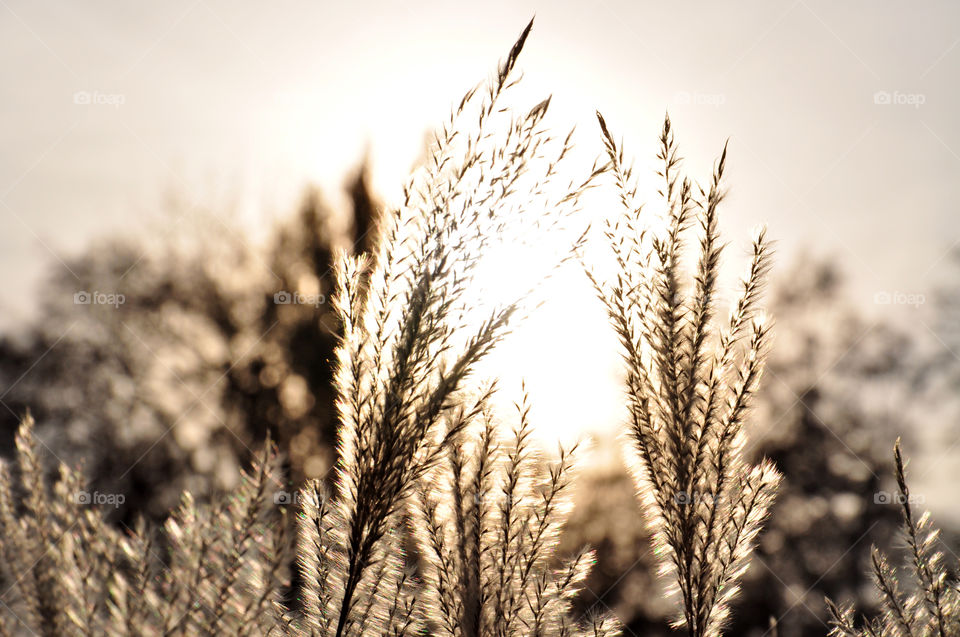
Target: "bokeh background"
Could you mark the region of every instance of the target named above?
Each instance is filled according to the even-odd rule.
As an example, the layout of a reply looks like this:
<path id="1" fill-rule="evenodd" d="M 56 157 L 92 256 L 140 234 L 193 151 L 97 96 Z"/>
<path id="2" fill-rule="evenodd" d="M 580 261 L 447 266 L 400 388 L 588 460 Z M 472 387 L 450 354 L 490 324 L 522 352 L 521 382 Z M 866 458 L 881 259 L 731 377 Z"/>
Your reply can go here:
<path id="1" fill-rule="evenodd" d="M 913 491 L 946 527 L 944 550 L 956 554 L 960 515 L 953 487 L 960 471 L 960 225 L 955 193 L 960 171 L 960 5 L 950 2 L 598 2 L 377 3 L 176 1 L 152 3 L 0 1 L 0 345 L 0 441 L 7 452 L 19 418 L 30 408 L 51 456 L 85 466 L 99 491 L 126 495 L 112 519 L 125 525 L 141 514 L 160 520 L 184 488 L 209 498 L 237 483 L 240 469 L 269 432 L 286 451 L 290 481 L 325 476 L 334 460 L 329 359 L 339 330 L 329 311 L 333 254 L 368 251 L 376 219 L 399 197 L 405 177 L 421 160 L 431 132 L 465 91 L 488 75 L 533 14 L 537 22 L 523 55 L 519 103 L 552 95 L 550 121 L 563 131 L 576 125 L 577 161 L 587 166 L 602 151 L 593 113 L 599 108 L 636 158 L 642 192 L 655 199 L 655 136 L 668 110 L 691 174 L 705 177 L 727 138 L 730 193 L 722 219 L 732 286 L 751 227 L 766 222 L 779 252 L 768 295 L 778 334 L 751 434 L 751 453 L 771 456 L 787 479 L 738 608 L 731 635 L 764 635 L 773 616 L 783 637 L 825 634 L 823 595 L 871 606 L 867 574 L 870 544 L 896 548 L 889 451 L 900 434 L 912 459 Z M 615 437 L 623 415 L 616 345 L 579 269 L 566 266 L 543 293 L 546 302 L 508 341 L 489 367 L 501 371 L 506 403 L 526 381 L 544 449 L 585 435 L 592 438 L 563 551 L 593 544 L 600 558 L 579 605 L 612 607 L 636 635 L 664 635 L 670 615 Z M 602 198 L 585 207 L 583 223 L 597 223 L 612 211 Z M 508 278 L 522 261 L 492 275 Z"/>

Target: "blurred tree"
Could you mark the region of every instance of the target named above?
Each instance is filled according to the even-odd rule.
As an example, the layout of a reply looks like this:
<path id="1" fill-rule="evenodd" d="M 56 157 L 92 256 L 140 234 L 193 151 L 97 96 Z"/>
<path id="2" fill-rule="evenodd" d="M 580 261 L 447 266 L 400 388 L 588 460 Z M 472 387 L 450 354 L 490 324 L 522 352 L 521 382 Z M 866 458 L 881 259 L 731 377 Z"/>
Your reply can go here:
<path id="1" fill-rule="evenodd" d="M 269 433 L 287 453 L 291 478 L 323 477 L 331 465 L 335 431 L 330 362 L 339 329 L 328 301 L 334 285 L 332 268 L 335 250 L 368 251 L 373 243 L 379 212 L 363 167 L 348 185 L 351 207 L 347 224 L 338 224 L 315 190 L 307 193 L 297 216 L 279 225 L 265 245 L 254 247 L 215 218 L 188 238 L 180 227 L 171 238 L 147 247 L 129 239 L 99 244 L 68 264 L 71 272 L 61 271 L 46 289 L 39 321 L 24 333 L 0 340 L 0 391 L 3 443 L 8 451 L 19 416 L 29 407 L 42 425 L 39 434 L 52 452 L 70 463 L 83 458 L 95 491 L 124 494 L 126 502 L 117 515 L 122 521 L 141 510 L 156 518 L 163 517 L 185 488 L 203 496 L 233 486 L 250 451 Z"/>
<path id="2" fill-rule="evenodd" d="M 932 301 L 927 308 L 915 308 L 923 332 L 930 338 L 932 351 L 929 364 L 924 367 L 922 381 L 925 389 L 943 410 L 938 415 L 947 423 L 956 423 L 959 408 L 957 387 L 960 383 L 960 284 L 960 249 L 954 249 L 939 270 L 939 276 L 930 299 L 923 297 L 922 304 Z M 953 446 L 956 438 L 956 427 L 948 427 L 946 431 L 938 432 L 942 438 L 939 443 Z M 930 310 L 925 315 L 921 310 Z M 944 400 L 945 396 L 954 400 Z"/>

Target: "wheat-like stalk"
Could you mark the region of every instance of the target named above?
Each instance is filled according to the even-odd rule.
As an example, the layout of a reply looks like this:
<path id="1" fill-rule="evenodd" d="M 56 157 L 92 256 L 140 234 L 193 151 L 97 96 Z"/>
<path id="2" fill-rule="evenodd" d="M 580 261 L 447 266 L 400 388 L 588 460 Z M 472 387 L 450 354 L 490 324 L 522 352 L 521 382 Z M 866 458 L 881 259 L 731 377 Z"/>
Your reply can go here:
<path id="1" fill-rule="evenodd" d="M 556 568 L 552 551 L 568 513 L 575 449 L 558 451 L 557 458 L 544 469 L 530 446 L 531 424 L 527 400 L 518 405 L 518 422 L 508 440 L 502 440 L 484 394 L 474 406 L 457 414 L 464 425 L 445 447 L 444 458 L 419 485 L 414 525 L 421 552 L 424 556 L 424 596 L 436 624 L 433 633 L 452 637 L 615 634 L 617 623 L 609 618 L 584 629 L 570 617 L 570 600 L 579 591 L 593 557 L 585 551 Z"/>
<path id="2" fill-rule="evenodd" d="M 485 311 L 468 294 L 481 256 L 503 237 L 522 235 L 520 210 L 545 232 L 575 211 L 588 182 L 572 184 L 557 196 L 549 185 L 558 178 L 558 167 L 570 149 L 570 137 L 557 145 L 542 125 L 549 97 L 522 115 L 505 114 L 498 102 L 514 82 L 515 63 L 532 26 L 531 21 L 484 90 L 469 90 L 437 137 L 430 161 L 406 186 L 404 204 L 385 220 L 381 244 L 368 273 L 365 261 L 344 256 L 340 262 L 336 308 L 345 330 L 338 353 L 336 382 L 341 423 L 336 508 L 344 551 L 342 567 L 328 571 L 326 585 L 333 592 L 337 636 L 362 633 L 383 612 L 359 613 L 360 600 L 386 595 L 379 567 L 392 534 L 397 532 L 398 517 L 417 480 L 435 464 L 447 443 L 458 435 L 465 422 L 454 417 L 475 366 L 505 337 L 510 320 L 520 308 L 515 302 L 485 310 L 487 317 L 471 336 L 462 337 L 469 318 Z"/>
<path id="3" fill-rule="evenodd" d="M 268 449 L 243 484 L 217 507 L 198 506 L 188 495 L 165 526 L 166 559 L 162 559 L 153 535 L 142 525 L 126 533 L 106 524 L 80 473 L 63 467 L 52 489 L 40 460 L 39 443 L 33 435 L 33 420 L 26 417 L 17 437 L 18 475 L 14 476 L 6 464 L 0 465 L 0 525 L 3 535 L 4 575 L 0 635 L 263 635 L 277 624 L 274 601 L 283 584 L 286 547 L 282 514 L 265 500 L 274 489 L 269 477 L 277 472 L 274 454 Z"/>
<path id="4" fill-rule="evenodd" d="M 717 283 L 722 248 L 717 228 L 718 208 L 723 199 L 722 179 L 727 155 L 724 148 L 706 191 L 679 175 L 680 161 L 669 118 L 665 120 L 659 141 L 663 186 L 660 192 L 666 205 L 666 230 L 659 236 L 645 229 L 643 208 L 636 203 L 636 187 L 632 169 L 602 116 L 597 113 L 604 142 L 623 210 L 605 231 L 617 268 L 616 277 L 609 285 L 590 275 L 620 340 L 626 367 L 626 389 L 630 416 L 629 439 L 637 482 L 664 569 L 671 572 L 681 597 L 682 615 L 679 621 L 695 637 L 719 635 L 756 537 L 771 506 L 780 477 L 768 460 L 752 467 L 742 457 L 743 428 L 761 373 L 771 327 L 757 309 L 771 254 L 764 230 L 759 231 L 753 242 L 751 266 L 725 329 L 716 327 Z M 699 231 L 698 259 L 690 281 L 684 275 L 685 239 L 694 224 Z"/>
<path id="5" fill-rule="evenodd" d="M 929 512 L 916 516 L 906 478 L 905 466 L 899 439 L 894 448 L 899 503 L 903 518 L 903 534 L 909 554 L 907 564 L 901 569 L 908 572 L 912 580 L 911 594 L 904 592 L 899 584 L 897 570 L 891 566 L 886 555 L 875 546 L 872 550 L 872 568 L 876 590 L 883 604 L 880 616 L 857 623 L 852 607 L 840 607 L 828 599 L 833 627 L 831 634 L 837 637 L 945 637 L 960 634 L 960 581 L 946 569 L 943 553 L 937 549 L 939 530 L 932 526 Z"/>

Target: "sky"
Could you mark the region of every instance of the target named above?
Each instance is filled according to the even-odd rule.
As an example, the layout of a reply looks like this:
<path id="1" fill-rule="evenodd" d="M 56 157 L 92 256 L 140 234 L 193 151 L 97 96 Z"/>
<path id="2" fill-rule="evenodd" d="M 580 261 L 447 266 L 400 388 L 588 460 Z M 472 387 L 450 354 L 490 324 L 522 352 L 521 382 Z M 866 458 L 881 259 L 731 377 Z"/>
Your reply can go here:
<path id="1" fill-rule="evenodd" d="M 464 91 L 488 76 L 532 15 L 537 20 L 521 60 L 524 96 L 553 96 L 551 117 L 558 127 L 576 126 L 581 160 L 602 152 L 594 112 L 599 108 L 643 170 L 651 169 L 664 112 L 669 111 L 690 172 L 706 176 L 727 139 L 730 193 L 721 226 L 728 241 L 744 245 L 754 225 L 767 223 L 784 267 L 800 254 L 833 255 L 849 276 L 851 301 L 868 314 L 888 313 L 909 321 L 917 308 L 876 302 L 886 294 L 929 294 L 960 238 L 956 191 L 960 171 L 960 4 L 882 0 L 855 2 L 488 2 L 475 6 L 463 3 L 174 0 L 164 2 L 0 0 L 0 282 L 0 326 L 28 320 L 44 290 L 42 279 L 99 236 L 175 232 L 162 212 L 172 193 L 179 205 L 212 211 L 255 234 L 290 211 L 307 183 L 319 184 L 335 204 L 342 204 L 341 185 L 362 158 L 369 157 L 374 184 L 388 202 L 395 199 L 431 128 L 441 123 Z M 589 294 L 582 280 L 572 277 L 555 284 L 569 288 L 511 347 L 513 361 L 539 361 L 529 383 L 554 389 L 544 419 L 565 432 L 611 420 L 618 400 L 610 360 L 603 347 L 586 348 L 575 360 L 557 360 L 556 338 L 566 330 L 595 331 L 604 320 L 595 306 L 564 314 Z M 588 383 L 567 373 L 577 368 L 596 370 Z"/>
<path id="2" fill-rule="evenodd" d="M 954 3 L 874 1 L 863 2 L 587 3 L 488 3 L 476 10 L 457 3 L 338 3 L 282 1 L 270 4 L 188 0 L 134 5 L 118 1 L 64 3 L 1 0 L 0 50 L 5 80 L 0 88 L 0 274 L 6 283 L 0 295 L 4 317 L 26 316 L 41 271 L 104 233 L 149 229 L 168 194 L 225 211 L 251 225 L 287 211 L 307 180 L 322 184 L 334 199 L 347 172 L 368 152 L 378 189 L 393 197 L 431 130 L 465 90 L 489 74 L 531 15 L 537 23 L 521 62 L 527 91 L 553 96 L 554 117 L 560 125 L 578 124 L 583 153 L 600 152 L 592 112 L 600 108 L 642 165 L 655 154 L 655 134 L 668 108 L 693 174 L 703 174 L 729 137 L 731 196 L 724 220 L 733 237 L 765 221 L 786 259 L 800 247 L 838 256 L 866 302 L 878 291 L 921 292 L 928 288 L 941 258 L 960 238 L 953 190 L 960 172 L 960 84 L 960 8 Z"/>

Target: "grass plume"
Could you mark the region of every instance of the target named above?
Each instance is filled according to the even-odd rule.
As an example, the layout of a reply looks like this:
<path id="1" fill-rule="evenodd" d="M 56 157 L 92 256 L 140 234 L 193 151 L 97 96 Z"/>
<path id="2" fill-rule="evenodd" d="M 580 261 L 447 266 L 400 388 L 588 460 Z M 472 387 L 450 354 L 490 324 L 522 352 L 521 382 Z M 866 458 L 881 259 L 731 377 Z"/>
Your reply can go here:
<path id="1" fill-rule="evenodd" d="M 618 336 L 626 368 L 626 392 L 630 414 L 629 439 L 637 484 L 665 571 L 669 572 L 679 592 L 682 613 L 678 623 L 694 637 L 719 635 L 756 538 L 773 501 L 780 476 L 768 460 L 751 467 L 743 457 L 744 425 L 761 375 L 771 327 L 759 311 L 760 294 L 769 265 L 770 249 L 763 229 L 754 237 L 750 268 L 725 327 L 716 325 L 717 283 L 722 248 L 717 223 L 719 206 L 724 197 L 722 181 L 726 160 L 725 146 L 706 189 L 697 187 L 680 173 L 681 162 L 669 117 L 665 119 L 659 140 L 661 191 L 666 210 L 665 230 L 657 235 L 645 228 L 644 207 L 638 204 L 634 175 L 604 118 L 597 113 L 610 171 L 620 196 L 622 211 L 605 232 L 617 269 L 614 281 L 605 284 L 590 276 Z M 699 236 L 696 266 L 689 278 L 684 275 L 683 260 L 687 248 L 686 239 L 695 226 Z"/>
<path id="2" fill-rule="evenodd" d="M 833 626 L 831 634 L 836 637 L 869 637 L 880 636 L 907 637 L 946 637 L 960 633 L 960 585 L 955 574 L 947 569 L 942 551 L 938 550 L 939 530 L 932 525 L 928 511 L 917 516 L 906 478 L 905 465 L 899 439 L 894 448 L 896 479 L 898 487 L 897 500 L 903 519 L 903 536 L 907 549 L 907 561 L 900 571 L 908 573 L 907 591 L 898 580 L 898 570 L 891 566 L 888 556 L 875 546 L 872 550 L 872 571 L 876 591 L 880 599 L 882 609 L 879 616 L 858 622 L 851 607 L 838 605 L 827 599 Z"/>

